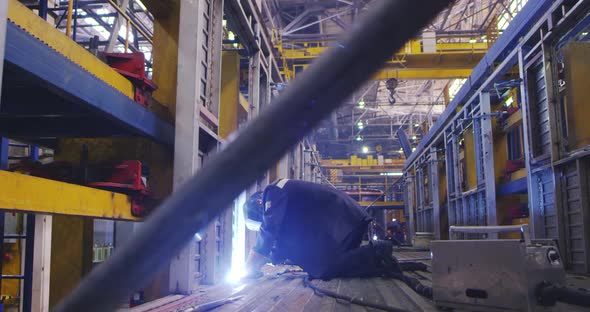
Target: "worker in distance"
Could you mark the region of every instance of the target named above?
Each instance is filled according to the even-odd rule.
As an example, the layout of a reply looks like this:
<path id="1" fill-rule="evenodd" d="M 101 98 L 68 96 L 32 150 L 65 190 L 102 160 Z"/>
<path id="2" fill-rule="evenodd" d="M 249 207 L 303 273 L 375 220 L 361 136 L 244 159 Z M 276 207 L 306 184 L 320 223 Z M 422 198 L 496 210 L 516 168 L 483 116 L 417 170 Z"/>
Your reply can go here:
<path id="1" fill-rule="evenodd" d="M 296 180 L 281 179 L 265 188 L 264 192 L 258 192 L 252 195 L 244 205 L 247 228 L 258 231 L 256 244 L 251 250 L 247 259 L 246 268 L 250 277 L 260 276 L 259 269 L 269 261 L 277 264 L 287 262 L 300 266 L 311 278 L 322 279 L 353 277 L 370 277 L 385 276 L 403 278 L 402 269 L 392 254 L 392 243 L 383 241 L 375 241 L 361 246 L 362 240 L 372 219 L 362 207 L 351 197 L 331 186 Z"/>

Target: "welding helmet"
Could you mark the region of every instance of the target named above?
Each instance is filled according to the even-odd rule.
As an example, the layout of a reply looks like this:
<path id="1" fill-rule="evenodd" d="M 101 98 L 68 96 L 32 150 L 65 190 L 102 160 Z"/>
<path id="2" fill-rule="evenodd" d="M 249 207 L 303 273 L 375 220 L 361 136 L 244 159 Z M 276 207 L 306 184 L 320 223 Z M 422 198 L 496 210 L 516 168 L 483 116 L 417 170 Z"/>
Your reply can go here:
<path id="1" fill-rule="evenodd" d="M 244 205 L 244 213 L 246 221 L 246 225 L 248 229 L 252 230 L 257 231 L 259 230 L 262 223 L 264 210 L 263 196 L 263 192 L 256 192 L 250 196 Z"/>

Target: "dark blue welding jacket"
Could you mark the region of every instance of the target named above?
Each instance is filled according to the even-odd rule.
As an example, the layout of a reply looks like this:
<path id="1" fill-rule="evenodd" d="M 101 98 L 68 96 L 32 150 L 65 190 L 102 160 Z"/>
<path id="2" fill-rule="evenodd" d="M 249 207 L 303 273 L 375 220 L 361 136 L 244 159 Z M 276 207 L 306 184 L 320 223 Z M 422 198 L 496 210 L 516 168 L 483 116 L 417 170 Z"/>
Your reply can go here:
<path id="1" fill-rule="evenodd" d="M 263 203 L 265 208 L 262 224 L 254 250 L 262 255 L 270 256 L 274 263 L 279 263 L 288 259 L 303 268 L 311 274 L 318 273 L 335 257 L 350 248 L 351 234 L 364 232 L 371 219 L 361 206 L 349 196 L 333 187 L 304 181 L 281 179 L 265 188 Z"/>

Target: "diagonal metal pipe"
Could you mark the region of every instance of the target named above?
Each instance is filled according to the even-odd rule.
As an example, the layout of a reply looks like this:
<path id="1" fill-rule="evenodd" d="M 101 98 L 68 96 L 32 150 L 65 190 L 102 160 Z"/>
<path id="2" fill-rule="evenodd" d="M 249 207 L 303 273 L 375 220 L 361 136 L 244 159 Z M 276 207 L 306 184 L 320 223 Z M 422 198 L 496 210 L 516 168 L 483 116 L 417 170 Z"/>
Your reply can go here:
<path id="1" fill-rule="evenodd" d="M 354 25 L 345 38 L 339 41 L 293 81 L 286 90 L 273 103 L 245 128 L 239 136 L 161 205 L 146 221 L 134 237 L 106 262 L 93 270 L 80 284 L 55 310 L 59 312 L 97 311 L 113 311 L 119 301 L 129 295 L 133 290 L 141 287 L 177 252 L 188 243 L 195 232 L 204 228 L 245 189 L 260 177 L 292 147 L 333 111 L 380 68 L 389 57 L 448 5 L 453 0 L 381 0 L 370 10 L 361 23 Z"/>

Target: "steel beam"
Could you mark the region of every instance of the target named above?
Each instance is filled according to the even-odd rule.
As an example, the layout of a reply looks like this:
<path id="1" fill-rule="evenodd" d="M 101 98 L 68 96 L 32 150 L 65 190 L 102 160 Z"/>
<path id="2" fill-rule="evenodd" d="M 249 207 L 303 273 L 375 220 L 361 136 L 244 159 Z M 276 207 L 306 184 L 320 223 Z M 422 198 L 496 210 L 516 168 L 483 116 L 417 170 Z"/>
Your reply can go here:
<path id="1" fill-rule="evenodd" d="M 493 143 L 492 120 L 491 116 L 481 118 L 481 130 L 482 156 L 481 160 L 477 160 L 483 162 L 483 174 L 485 185 L 485 198 L 487 210 L 487 226 L 498 225 L 496 206 L 496 190 L 495 177 L 494 158 Z M 489 116 L 491 112 L 490 100 L 490 96 L 489 92 L 482 92 L 480 95 L 480 114 Z"/>
<path id="2" fill-rule="evenodd" d="M 0 59 L 4 60 L 5 51 L 5 47 L 7 27 L 8 4 L 8 0 L 0 0 Z M 4 62 L 0 62 L 0 95 L 2 91 L 2 82 L 1 84 L 3 72 Z M 0 101 L 0 108 L 2 107 L 2 103 Z M 0 143 L 0 147 L 4 144 Z M 4 168 L 2 168 L 0 163 L 0 169 Z"/>
<path id="3" fill-rule="evenodd" d="M 105 52 L 113 52 L 115 45 L 117 39 L 119 39 L 119 32 L 122 25 L 122 20 L 125 20 L 125 16 L 120 13 L 115 17 L 115 21 L 113 27 L 111 28 L 107 46 L 106 45 Z M 129 5 L 129 0 L 119 0 L 121 10 L 126 11 Z M 129 28 L 125 31 L 130 32 Z M 102 19 L 99 17 L 97 21 Z M 125 41 L 123 39 L 123 44 Z"/>
<path id="4" fill-rule="evenodd" d="M 440 206 L 439 189 L 440 185 L 438 169 L 438 153 L 436 147 L 431 147 L 429 167 L 430 169 L 430 179 L 429 184 L 431 196 L 433 213 L 433 227 L 434 237 L 437 241 L 441 239 L 441 227 Z"/>
<path id="5" fill-rule="evenodd" d="M 207 56 L 201 47 L 205 44 L 202 31 L 204 3 L 200 1 L 180 0 L 180 21 L 178 45 L 177 83 L 174 164 L 174 191 L 178 190 L 201 166 L 201 161 L 199 155 L 199 146 L 200 108 L 203 103 L 200 97 L 202 86 L 202 76 L 201 63 Z M 198 286 L 198 268 L 194 264 L 197 251 L 198 237 L 193 236 L 184 249 L 173 258 L 170 265 L 170 282 L 169 287 L 171 292 L 189 294 Z"/>
<path id="6" fill-rule="evenodd" d="M 12 211 L 53 214 L 84 216 L 98 218 L 136 221 L 139 219 L 131 214 L 131 202 L 127 195 L 61 182 L 10 172 L 0 171 L 0 209 Z"/>

